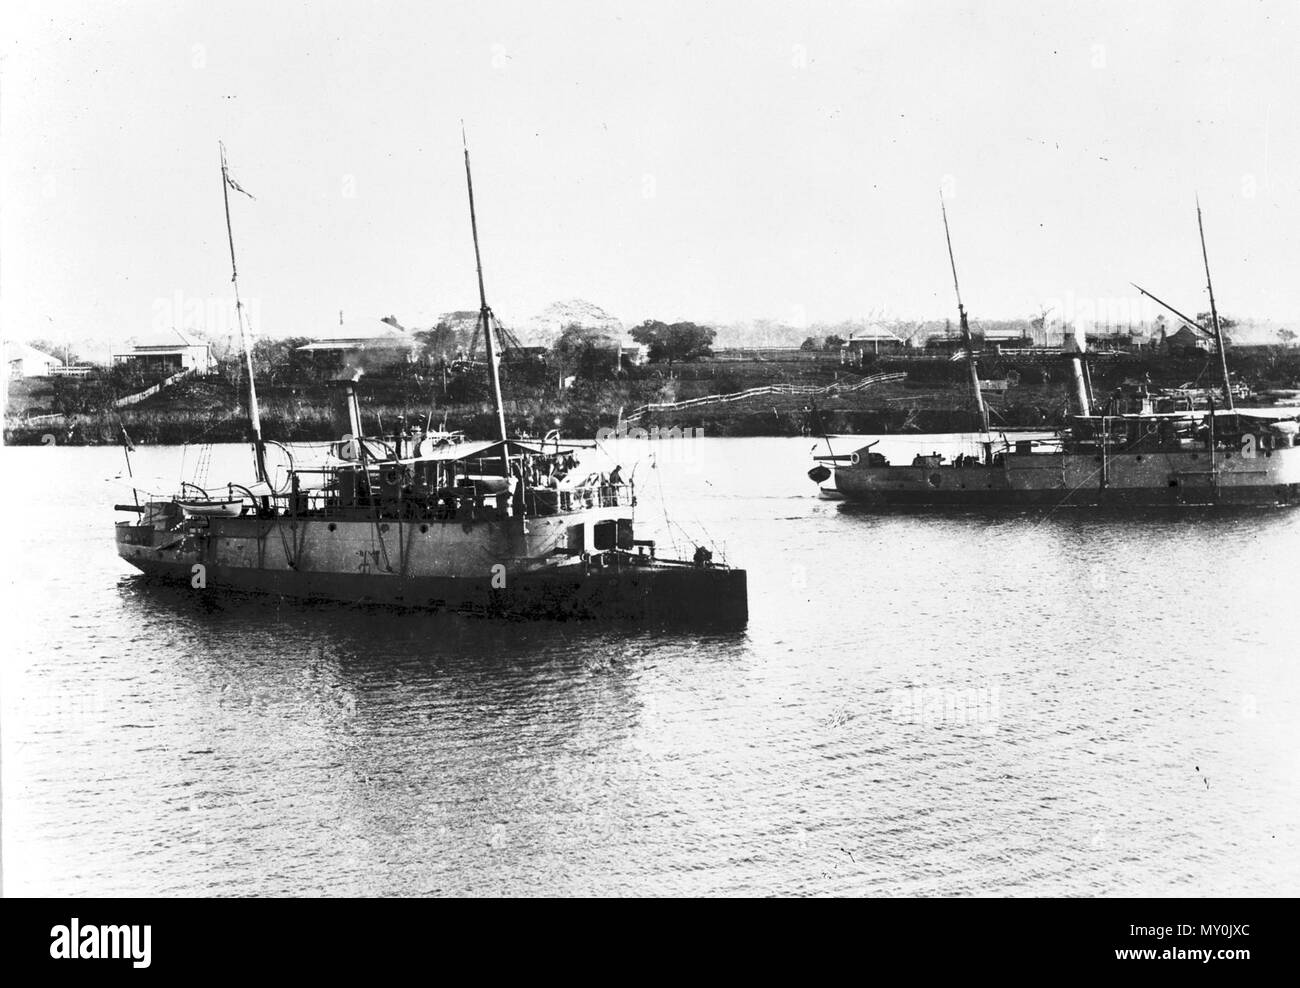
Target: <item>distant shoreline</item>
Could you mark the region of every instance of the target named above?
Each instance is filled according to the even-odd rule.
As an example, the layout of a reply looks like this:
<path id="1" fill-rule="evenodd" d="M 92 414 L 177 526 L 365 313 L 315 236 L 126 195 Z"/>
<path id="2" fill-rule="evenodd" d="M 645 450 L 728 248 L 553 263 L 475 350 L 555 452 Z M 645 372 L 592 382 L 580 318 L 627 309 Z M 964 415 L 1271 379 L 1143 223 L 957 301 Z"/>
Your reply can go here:
<path id="1" fill-rule="evenodd" d="M 966 432 L 977 429 L 964 365 L 947 360 L 902 360 L 882 357 L 854 368 L 834 361 L 701 361 L 640 367 L 619 375 L 574 380 L 561 391 L 545 366 L 517 368 L 507 382 L 506 421 L 511 433 L 542 436 L 555 429 L 569 437 L 592 437 L 638 413 L 634 426 L 700 430 L 708 437 L 750 436 L 791 437 L 830 434 L 921 434 Z M 54 382 L 31 379 L 12 382 L 4 430 L 5 445 L 114 445 L 123 441 L 123 428 L 134 444 L 161 445 L 249 441 L 243 394 L 236 380 L 217 376 L 185 379 L 128 407 L 113 408 L 119 396 L 102 381 Z M 486 382 L 471 375 L 433 377 L 410 370 L 396 375 L 366 377 L 361 394 L 363 427 L 372 436 L 428 426 L 460 430 L 473 439 L 493 438 L 497 429 Z M 1060 362 L 999 357 L 980 369 L 994 430 L 1056 429 L 1069 424 L 1068 369 Z M 330 409 L 333 392 L 323 380 L 258 384 L 263 436 L 282 442 L 326 442 L 340 437 Z M 1217 383 L 1210 362 L 1203 355 L 1191 358 L 1136 358 L 1099 360 L 1091 370 L 1097 400 L 1141 382 L 1157 388 L 1210 387 Z M 1236 357 L 1233 378 L 1264 392 L 1300 387 L 1300 349 L 1278 350 Z M 1270 405 L 1264 397 L 1248 404 Z"/>
<path id="2" fill-rule="evenodd" d="M 966 432 L 975 427 L 971 412 L 959 409 L 925 409 L 912 416 L 907 428 L 900 427 L 909 417 L 903 410 L 884 408 L 818 410 L 811 425 L 803 412 L 756 410 L 719 413 L 695 410 L 688 416 L 654 412 L 624 427 L 649 431 L 676 429 L 687 434 L 714 438 L 818 436 L 824 434 L 916 434 Z M 250 441 L 247 420 L 234 416 L 207 425 L 196 433 L 191 416 L 154 410 L 146 419 L 136 416 L 100 416 L 77 415 L 39 423 L 12 423 L 4 429 L 5 446 L 105 446 L 122 444 L 124 427 L 133 445 L 182 445 L 198 443 L 238 443 Z M 263 436 L 283 442 L 328 442 L 339 438 L 332 429 L 275 422 L 263 415 Z M 592 438 L 602 429 L 615 429 L 619 425 L 616 415 L 594 415 L 578 413 L 562 417 L 561 432 L 569 437 Z M 469 439 L 490 439 L 492 427 L 490 416 L 477 411 L 466 419 L 449 416 L 448 426 L 464 432 Z M 517 423 L 507 418 L 512 434 L 545 435 L 549 421 Z M 1006 422 L 999 427 L 1016 430 L 1049 429 L 1061 424 L 1043 421 Z"/>

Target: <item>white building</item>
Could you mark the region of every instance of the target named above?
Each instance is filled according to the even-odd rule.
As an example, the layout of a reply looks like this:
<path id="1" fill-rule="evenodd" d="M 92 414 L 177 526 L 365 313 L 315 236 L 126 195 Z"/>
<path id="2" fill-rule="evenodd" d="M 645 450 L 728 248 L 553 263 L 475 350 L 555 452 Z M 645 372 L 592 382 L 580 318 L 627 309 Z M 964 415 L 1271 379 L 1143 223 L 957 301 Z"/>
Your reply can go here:
<path id="1" fill-rule="evenodd" d="M 15 342 L 6 342 L 4 346 L 4 354 L 9 377 L 14 379 L 47 377 L 53 375 L 55 369 L 62 366 L 61 360 L 26 344 Z"/>
<path id="2" fill-rule="evenodd" d="M 842 343 L 840 349 L 840 359 L 842 364 L 851 365 L 861 365 L 865 356 L 883 353 L 895 353 L 907 347 L 908 342 L 884 327 L 876 326 L 850 332 L 849 338 Z"/>
<path id="3" fill-rule="evenodd" d="M 214 363 L 210 344 L 199 340 L 180 330 L 172 330 L 171 332 L 133 345 L 130 351 L 112 354 L 114 364 L 131 364 L 151 372 L 162 372 L 173 374 L 186 369 L 200 375 L 206 375 L 214 369 Z"/>
<path id="4" fill-rule="evenodd" d="M 382 319 L 366 319 L 343 322 L 330 335 L 317 338 L 308 344 L 298 347 L 298 351 L 308 356 L 324 371 L 337 372 L 349 369 L 374 370 L 392 365 L 410 362 L 420 350 L 418 340 L 401 326 L 393 316 Z"/>

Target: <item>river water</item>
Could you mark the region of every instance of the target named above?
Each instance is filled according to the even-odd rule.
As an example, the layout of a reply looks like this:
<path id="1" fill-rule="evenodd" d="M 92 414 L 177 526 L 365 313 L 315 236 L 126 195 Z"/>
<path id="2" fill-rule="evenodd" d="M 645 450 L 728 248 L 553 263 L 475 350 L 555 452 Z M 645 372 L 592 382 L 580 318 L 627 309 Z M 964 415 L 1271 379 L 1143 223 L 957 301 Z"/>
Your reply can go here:
<path id="1" fill-rule="evenodd" d="M 1107 515 L 1077 512 L 876 516 L 817 499 L 806 476 L 811 439 L 703 439 L 614 443 L 615 456 L 636 469 L 640 523 L 664 538 L 708 538 L 749 571 L 751 621 L 744 632 L 706 635 L 552 623 L 498 624 L 470 618 L 218 596 L 150 585 L 114 555 L 111 504 L 131 498 L 106 480 L 124 467 L 120 448 L 4 449 L 6 553 L 2 698 L 3 890 L 10 895 L 454 895 L 458 894 L 1125 895 L 1294 894 L 1300 885 L 1299 513 Z M 137 475 L 176 477 L 180 448 L 141 448 L 132 461 Z M 893 438 L 880 448 L 900 459 L 921 445 L 956 452 L 957 438 Z M 244 447 L 217 447 L 210 477 L 247 473 Z"/>

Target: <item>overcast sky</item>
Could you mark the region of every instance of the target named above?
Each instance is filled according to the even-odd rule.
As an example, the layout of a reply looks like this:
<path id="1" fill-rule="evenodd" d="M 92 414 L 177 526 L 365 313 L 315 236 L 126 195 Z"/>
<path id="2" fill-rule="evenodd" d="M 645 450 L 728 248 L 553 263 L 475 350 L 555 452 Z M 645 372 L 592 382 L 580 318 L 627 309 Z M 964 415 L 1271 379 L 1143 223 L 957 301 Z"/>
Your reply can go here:
<path id="1" fill-rule="evenodd" d="M 264 334 L 315 334 L 350 320 L 393 313 L 410 326 L 448 309 L 477 307 L 458 121 L 469 129 L 489 301 L 505 323 L 520 323 L 555 299 L 586 298 L 629 323 L 647 319 L 832 321 L 866 316 L 945 317 L 954 307 L 938 199 L 945 190 L 965 302 L 975 317 L 1021 317 L 1054 300 L 1068 316 L 1133 299 L 1132 279 L 1190 311 L 1206 308 L 1193 199 L 1200 192 L 1220 309 L 1232 314 L 1300 321 L 1300 73 L 1300 6 L 1293 2 L 991 3 L 395 3 L 120 3 L 5 3 L 0 92 L 3 210 L 0 238 L 0 306 L 6 336 L 126 338 L 168 321 L 212 331 L 230 287 L 216 143 L 225 140 L 236 179 L 257 199 L 232 199 L 242 290 Z"/>

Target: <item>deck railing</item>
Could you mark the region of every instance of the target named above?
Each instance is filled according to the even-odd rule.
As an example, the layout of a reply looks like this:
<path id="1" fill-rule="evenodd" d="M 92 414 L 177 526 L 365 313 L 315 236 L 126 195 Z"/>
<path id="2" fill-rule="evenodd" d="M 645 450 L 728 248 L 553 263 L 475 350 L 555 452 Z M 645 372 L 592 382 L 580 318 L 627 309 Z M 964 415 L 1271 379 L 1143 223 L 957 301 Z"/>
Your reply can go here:
<path id="1" fill-rule="evenodd" d="M 515 497 L 505 493 L 490 493 L 467 485 L 423 491 L 385 491 L 377 485 L 353 494 L 344 494 L 334 480 L 318 488 L 302 488 L 274 494 L 262 494 L 238 485 L 204 491 L 190 484 L 187 498 L 199 491 L 213 500 L 241 494 L 247 505 L 246 511 L 269 517 L 315 517 L 326 518 L 355 517 L 359 512 L 388 520 L 476 520 L 512 517 L 517 513 L 518 503 Z M 603 508 L 634 507 L 636 503 L 634 487 L 626 483 L 603 483 L 564 489 L 539 487 L 525 489 L 521 498 L 526 518 L 576 513 Z"/>

